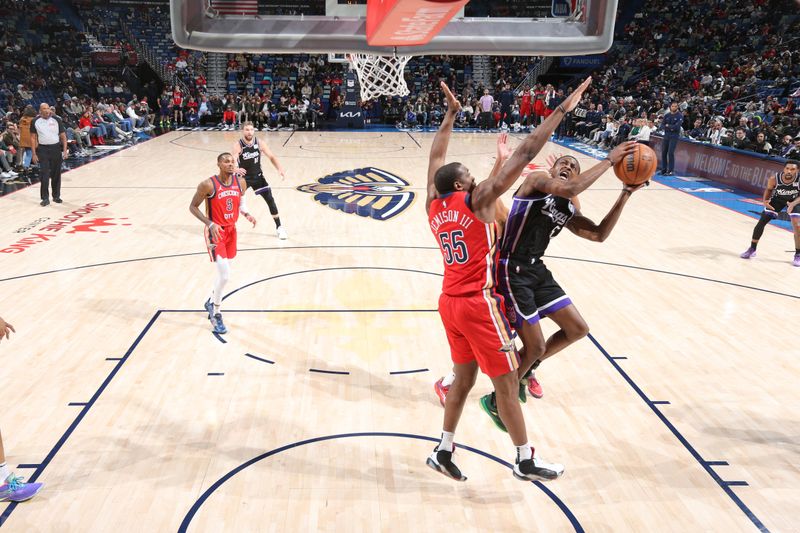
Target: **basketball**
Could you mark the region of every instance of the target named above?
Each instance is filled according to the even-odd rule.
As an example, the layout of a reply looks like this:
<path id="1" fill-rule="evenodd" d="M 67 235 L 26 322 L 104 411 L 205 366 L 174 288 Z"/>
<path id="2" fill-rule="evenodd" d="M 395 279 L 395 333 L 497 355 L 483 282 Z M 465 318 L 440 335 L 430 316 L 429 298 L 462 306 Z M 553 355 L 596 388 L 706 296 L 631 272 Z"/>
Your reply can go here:
<path id="1" fill-rule="evenodd" d="M 649 180 L 655 173 L 657 166 L 657 158 L 655 153 L 649 146 L 642 144 L 637 144 L 635 150 L 614 165 L 614 171 L 617 177 L 625 184 L 631 186 L 639 185 Z"/>

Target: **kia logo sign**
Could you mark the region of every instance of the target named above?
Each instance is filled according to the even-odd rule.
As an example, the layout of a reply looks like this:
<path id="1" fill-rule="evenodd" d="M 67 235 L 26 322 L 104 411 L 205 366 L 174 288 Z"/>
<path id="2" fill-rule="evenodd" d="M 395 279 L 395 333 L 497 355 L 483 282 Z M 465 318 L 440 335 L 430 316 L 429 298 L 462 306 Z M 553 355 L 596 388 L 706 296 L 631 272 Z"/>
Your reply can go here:
<path id="1" fill-rule="evenodd" d="M 341 117 L 339 118 L 354 118 L 362 116 L 360 111 L 357 112 L 341 112 L 339 116 Z"/>

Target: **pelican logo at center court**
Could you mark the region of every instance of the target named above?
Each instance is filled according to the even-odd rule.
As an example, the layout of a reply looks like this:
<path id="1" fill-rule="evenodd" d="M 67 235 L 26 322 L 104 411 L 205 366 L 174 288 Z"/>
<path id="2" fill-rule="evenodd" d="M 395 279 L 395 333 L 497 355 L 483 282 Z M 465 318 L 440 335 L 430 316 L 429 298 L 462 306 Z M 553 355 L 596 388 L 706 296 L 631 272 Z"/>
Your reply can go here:
<path id="1" fill-rule="evenodd" d="M 317 183 L 298 186 L 299 191 L 314 194 L 313 200 L 334 210 L 382 221 L 395 217 L 412 204 L 416 194 L 406 189 L 411 185 L 405 180 L 389 172 L 372 167 L 342 171 L 317 179 Z"/>

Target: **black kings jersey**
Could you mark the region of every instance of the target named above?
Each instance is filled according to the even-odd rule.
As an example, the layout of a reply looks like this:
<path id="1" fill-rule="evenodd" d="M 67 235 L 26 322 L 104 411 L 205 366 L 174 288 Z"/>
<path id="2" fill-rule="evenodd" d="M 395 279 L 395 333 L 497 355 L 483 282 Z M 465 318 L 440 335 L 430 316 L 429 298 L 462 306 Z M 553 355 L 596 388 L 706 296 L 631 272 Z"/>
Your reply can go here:
<path id="1" fill-rule="evenodd" d="M 792 182 L 786 183 L 783 180 L 783 172 L 776 174 L 777 187 L 773 191 L 769 203 L 778 211 L 782 210 L 787 204 L 800 196 L 800 174 L 798 174 Z"/>
<path id="2" fill-rule="evenodd" d="M 247 178 L 253 178 L 258 177 L 262 172 L 260 160 L 261 153 L 257 138 L 254 136 L 252 144 L 248 144 L 242 139 L 239 140 L 240 148 L 241 150 L 238 161 L 239 167 L 245 169 Z"/>
<path id="3" fill-rule="evenodd" d="M 569 199 L 547 194 L 530 197 L 520 197 L 514 196 L 506 224 L 501 247 L 501 259 L 507 259 L 511 258 L 532 264 L 540 261 L 551 239 L 558 235 L 563 228 L 573 216 L 575 212 L 574 206 Z"/>

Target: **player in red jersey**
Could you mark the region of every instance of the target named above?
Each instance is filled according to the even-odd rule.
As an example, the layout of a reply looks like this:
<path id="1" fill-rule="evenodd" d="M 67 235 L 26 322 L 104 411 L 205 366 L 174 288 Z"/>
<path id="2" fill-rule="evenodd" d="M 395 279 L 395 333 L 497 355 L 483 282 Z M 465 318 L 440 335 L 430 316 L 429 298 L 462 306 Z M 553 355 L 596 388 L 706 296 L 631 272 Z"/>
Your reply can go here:
<path id="1" fill-rule="evenodd" d="M 220 311 L 223 289 L 229 278 L 230 272 L 230 262 L 237 254 L 236 224 L 240 212 L 255 228 L 257 220 L 247 212 L 243 194 L 246 189 L 245 179 L 234 175 L 235 161 L 231 153 L 221 153 L 217 159 L 219 174 L 205 180 L 199 184 L 190 205 L 190 212 L 199 220 L 205 224 L 205 237 L 211 260 L 216 264 L 217 272 L 211 295 L 204 305 L 215 333 L 222 334 L 227 333 Z M 202 213 L 198 206 L 206 202 L 206 214 Z"/>
<path id="2" fill-rule="evenodd" d="M 448 110 L 432 145 L 429 161 L 426 208 L 431 229 L 440 247 L 444 261 L 444 281 L 439 303 L 439 311 L 450 346 L 456 377 L 447 396 L 441 441 L 427 461 L 428 466 L 449 477 L 461 481 L 467 480 L 452 460 L 454 434 L 468 394 L 476 380 L 478 368 L 490 377 L 495 388 L 499 413 L 516 448 L 516 463 L 512 473 L 520 480 L 555 479 L 563 473 L 563 465 L 547 463 L 536 455 L 528 442 L 524 419 L 518 401 L 518 356 L 512 341 L 510 327 L 504 315 L 503 298 L 496 292 L 494 276 L 496 248 L 496 200 L 513 185 L 524 169 L 543 147 L 565 114 L 576 107 L 583 93 L 591 82 L 589 77 L 532 134 L 528 135 L 497 175 L 477 184 L 467 168 L 459 163 L 444 164 L 455 115 L 460 109 L 460 104 L 445 84 L 440 83 L 447 98 Z"/>
<path id="3" fill-rule="evenodd" d="M 528 128 L 532 110 L 532 97 L 530 87 L 526 84 L 523 90 L 518 93 L 518 95 L 521 99 L 520 110 L 520 120 L 525 127 Z"/>
<path id="4" fill-rule="evenodd" d="M 184 118 L 183 113 L 183 96 L 179 88 L 176 86 L 173 93 L 172 102 L 172 107 L 174 118 L 174 124 L 183 123 Z"/>

